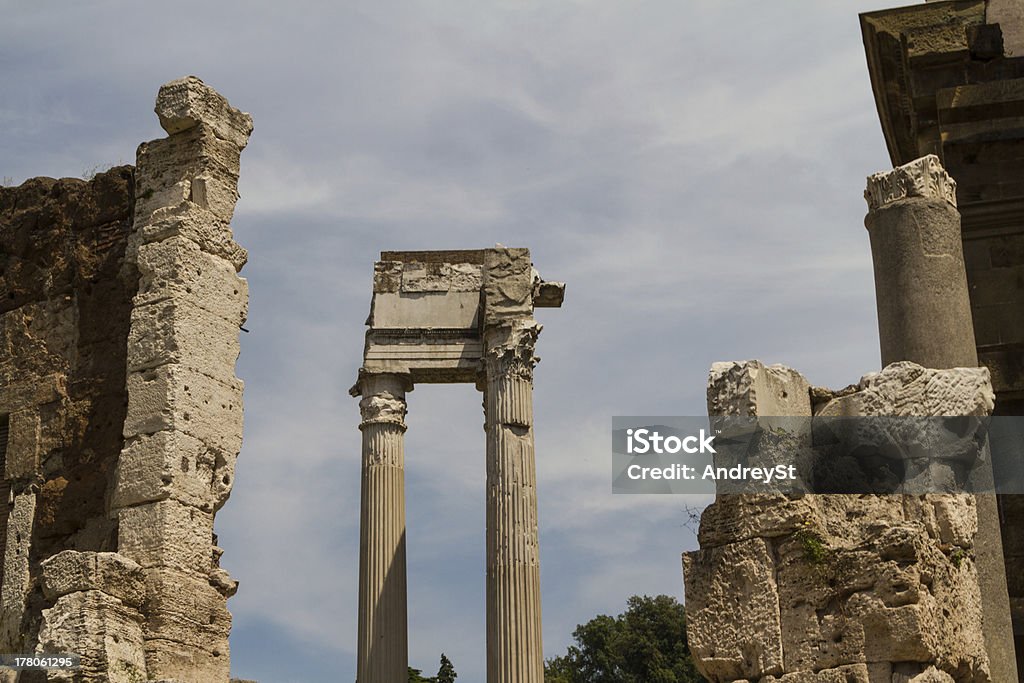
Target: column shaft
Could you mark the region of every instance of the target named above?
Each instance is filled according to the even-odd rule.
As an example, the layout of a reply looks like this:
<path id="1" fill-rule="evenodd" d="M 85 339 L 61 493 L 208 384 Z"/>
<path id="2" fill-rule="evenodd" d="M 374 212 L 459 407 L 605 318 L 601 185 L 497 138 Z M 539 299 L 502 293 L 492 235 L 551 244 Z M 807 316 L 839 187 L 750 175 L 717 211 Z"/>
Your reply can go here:
<path id="1" fill-rule="evenodd" d="M 978 360 L 961 237 L 960 213 L 956 207 L 955 184 L 933 154 L 896 168 L 869 177 L 865 194 L 870 210 L 865 220 L 870 236 L 875 279 L 882 366 L 901 361 L 912 361 L 928 368 L 978 367 Z M 996 495 L 976 494 L 978 529 L 975 541 L 978 577 L 982 600 L 984 637 L 994 680 L 1016 680 L 1013 635 Z"/>
<path id="2" fill-rule="evenodd" d="M 543 667 L 538 527 L 532 397 L 533 350 L 539 327 L 533 320 L 515 322 L 485 333 L 486 347 L 484 399 L 487 449 L 487 683 L 543 683 Z"/>
<path id="3" fill-rule="evenodd" d="M 869 178 L 867 196 L 870 209 L 865 221 L 870 237 L 873 260 L 882 366 L 908 359 L 927 368 L 977 367 L 978 362 L 961 237 L 960 215 L 955 204 L 954 184 L 935 157 L 931 156 Z"/>
<path id="4" fill-rule="evenodd" d="M 408 678 L 406 546 L 405 537 L 404 443 L 406 403 L 404 378 L 394 375 L 367 375 L 361 381 L 362 482 L 361 487 L 359 605 L 357 683 L 406 683 Z"/>

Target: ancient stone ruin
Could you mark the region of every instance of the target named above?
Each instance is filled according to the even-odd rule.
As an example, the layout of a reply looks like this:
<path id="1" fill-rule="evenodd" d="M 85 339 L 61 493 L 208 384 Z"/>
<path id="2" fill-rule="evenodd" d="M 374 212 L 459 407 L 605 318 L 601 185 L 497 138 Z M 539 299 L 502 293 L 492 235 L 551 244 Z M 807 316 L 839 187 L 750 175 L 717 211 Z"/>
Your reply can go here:
<path id="1" fill-rule="evenodd" d="M 236 274 L 246 262 L 246 251 L 233 241 L 230 223 L 236 201 L 240 154 L 252 130 L 252 121 L 199 79 L 192 76 L 161 87 L 155 110 L 168 137 L 141 144 L 136 165 L 114 168 L 89 180 L 35 178 L 16 188 L 0 188 L 0 611 L 0 653 L 73 653 L 81 655 L 81 671 L 0 671 L 0 680 L 27 682 L 43 680 L 135 682 L 145 680 L 211 683 L 229 680 L 228 636 L 232 622 L 225 603 L 238 586 L 220 566 L 213 518 L 229 496 L 242 437 L 242 384 L 235 376 L 239 329 L 247 316 L 247 282 Z"/>
<path id="2" fill-rule="evenodd" d="M 923 4 L 863 14 L 861 24 L 874 97 L 892 162 L 897 166 L 927 154 L 936 154 L 955 181 L 957 203 L 961 216 L 963 248 L 978 359 L 990 371 L 996 399 L 994 415 L 1023 415 L 1024 407 L 1024 163 L 1024 8 L 1018 0 L 958 0 Z M 1019 672 L 1024 670 L 1024 495 L 1001 495 L 998 502 Z"/>
<path id="3" fill-rule="evenodd" d="M 213 519 L 230 494 L 242 432 L 242 387 L 234 369 L 249 294 L 239 273 L 248 255 L 231 237 L 240 158 L 252 129 L 252 120 L 195 77 L 163 85 L 155 109 L 167 137 L 140 145 L 135 166 L 117 167 L 88 180 L 36 178 L 0 195 L 0 653 L 79 654 L 80 671 L 0 670 L 0 681 L 225 682 L 229 680 L 229 599 L 238 586 L 221 568 Z M 839 391 L 812 386 L 797 370 L 750 361 L 714 364 L 707 389 L 710 416 L 1020 416 L 1024 411 L 1024 15 L 1020 0 L 945 0 L 862 14 L 860 18 L 873 92 L 894 169 L 868 178 L 866 219 L 874 265 L 882 369 Z M 702 516 L 698 549 L 683 556 L 690 646 L 699 668 L 710 680 L 803 683 L 1006 683 L 1024 672 L 1024 502 L 1021 497 L 943 493 L 903 495 L 721 494 Z M 561 305 L 565 285 L 541 280 L 526 250 L 500 247 L 469 251 L 384 252 L 376 265 L 364 360 L 353 393 L 361 399 L 362 477 L 357 675 L 360 683 L 396 683 L 407 679 L 404 447 L 406 395 L 418 383 L 471 383 L 483 392 L 487 482 L 487 676 L 489 683 L 540 683 L 543 679 L 532 381 L 539 328 L 533 309 Z M 796 430 L 793 443 L 814 443 L 814 432 Z"/>
<path id="4" fill-rule="evenodd" d="M 703 513 L 699 534 L 701 549 L 684 555 L 689 643 L 702 672 L 712 681 L 858 682 L 1015 680 L 993 677 L 987 649 L 980 574 L 985 547 L 978 543 L 979 510 L 974 496 L 963 494 L 888 495 L 807 495 L 799 496 L 741 494 L 722 496 Z M 812 387 L 796 370 L 752 362 L 715 364 L 708 387 L 709 409 L 720 415 L 778 416 L 845 415 L 987 415 L 994 399 L 986 368 L 927 369 L 911 362 L 895 362 L 846 391 L 832 392 Z M 796 437 L 810 442 L 811 433 Z"/>
<path id="5" fill-rule="evenodd" d="M 404 445 L 406 394 L 418 383 L 473 383 L 483 394 L 486 447 L 486 586 L 487 678 L 488 683 L 543 683 L 544 675 L 532 397 L 535 346 L 541 327 L 533 318 L 534 308 L 561 306 L 565 284 L 541 280 L 526 249 L 497 247 L 488 250 L 384 252 L 376 264 L 363 365 L 351 394 L 361 397 L 362 471 L 357 678 L 358 683 L 399 683 L 407 680 L 407 598 L 405 532 Z"/>
<path id="6" fill-rule="evenodd" d="M 1022 227 L 1024 151 L 1024 10 L 1013 0 L 951 0 L 863 14 L 861 22 L 876 101 L 895 169 L 868 178 L 866 220 L 873 257 L 883 370 L 839 392 L 813 387 L 796 370 L 752 361 L 714 364 L 708 384 L 709 416 L 852 416 L 1021 415 L 1024 410 L 1024 231 Z M 684 554 L 688 632 L 695 662 L 709 680 L 803 683 L 1016 682 L 1024 655 L 1024 583 L 1020 497 L 942 493 L 919 495 L 719 495 L 700 520 L 700 550 Z M 796 431 L 794 443 L 813 443 L 814 433 Z"/>

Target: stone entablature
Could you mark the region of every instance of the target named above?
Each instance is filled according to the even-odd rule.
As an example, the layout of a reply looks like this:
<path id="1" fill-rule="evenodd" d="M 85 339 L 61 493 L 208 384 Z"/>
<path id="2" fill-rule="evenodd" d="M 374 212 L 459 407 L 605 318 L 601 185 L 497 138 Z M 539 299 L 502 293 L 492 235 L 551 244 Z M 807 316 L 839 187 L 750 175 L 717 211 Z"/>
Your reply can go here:
<path id="1" fill-rule="evenodd" d="M 498 248 L 490 250 L 383 252 L 374 269 L 374 283 L 362 371 L 369 373 L 382 372 L 408 375 L 413 382 L 448 383 L 475 382 L 484 353 L 483 332 L 485 325 L 499 317 L 532 316 L 533 307 L 559 307 L 565 288 L 561 283 L 543 281 L 532 267 L 527 250 Z M 496 267 L 499 253 L 507 255 L 508 265 L 503 269 Z"/>

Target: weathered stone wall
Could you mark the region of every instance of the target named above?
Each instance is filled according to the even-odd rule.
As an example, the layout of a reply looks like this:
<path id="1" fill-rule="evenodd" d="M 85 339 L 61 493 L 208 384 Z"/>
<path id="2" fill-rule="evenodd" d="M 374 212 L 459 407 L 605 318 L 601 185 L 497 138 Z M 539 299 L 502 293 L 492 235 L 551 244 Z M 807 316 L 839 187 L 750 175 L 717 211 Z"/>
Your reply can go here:
<path id="1" fill-rule="evenodd" d="M 14 189 L 0 189 L 0 426 L 6 426 L 0 508 L 0 653 L 80 653 L 84 666 L 76 673 L 25 671 L 16 680 L 227 682 L 229 676 L 227 599 L 238 586 L 220 567 L 212 521 L 230 493 L 242 432 L 241 382 L 234 376 L 239 330 L 247 313 L 247 287 L 238 274 L 247 253 L 233 241 L 230 223 L 236 199 L 240 154 L 252 129 L 251 119 L 192 76 L 163 86 L 155 109 L 169 137 L 140 145 L 136 169 L 121 166 L 88 181 L 33 179 Z"/>
<path id="2" fill-rule="evenodd" d="M 139 287 L 133 302 L 127 359 L 128 406 L 124 426 L 125 444 L 119 460 L 110 508 L 118 520 L 118 551 L 142 567 L 145 584 L 144 618 L 145 656 L 149 677 L 189 682 L 226 681 L 229 673 L 228 636 L 232 622 L 225 603 L 238 586 L 219 566 L 220 553 L 213 530 L 214 514 L 229 497 L 242 436 L 242 384 L 234 374 L 240 327 L 246 319 L 248 295 L 245 281 L 237 275 L 247 255 L 233 240 L 230 225 L 236 201 L 240 154 L 252 129 L 251 117 L 231 107 L 225 99 L 193 76 L 161 87 L 155 109 L 169 137 L 143 144 L 138 151 L 134 227 L 125 261 L 139 270 Z"/>
<path id="3" fill-rule="evenodd" d="M 3 478 L 7 495 L 0 502 L 0 530 L 3 565 L 0 575 L 0 652 L 33 652 L 47 600 L 41 589 L 42 561 L 60 550 L 107 551 L 116 549 L 117 525 L 106 513 L 111 483 L 123 441 L 121 433 L 126 403 L 125 374 L 128 327 L 136 281 L 129 272 L 120 277 L 132 222 L 134 180 L 132 167 L 118 167 L 89 180 L 36 178 L 16 188 L 0 188 L 0 410 L 10 425 Z"/>
<path id="4" fill-rule="evenodd" d="M 948 494 L 912 495 L 808 495 L 798 497 L 759 495 L 720 496 L 703 514 L 699 534 L 701 549 L 683 555 L 689 642 L 697 665 L 711 681 L 784 681 L 791 683 L 991 682 L 982 626 L 982 607 L 975 553 L 978 519 L 973 496 Z M 708 402 L 711 415 L 789 416 L 830 415 L 986 415 L 992 410 L 993 396 L 986 368 L 935 370 L 901 362 L 864 378 L 859 385 L 837 393 L 811 387 L 799 373 L 781 366 L 766 367 L 754 362 L 715 364 L 709 381 Z M 796 433 L 795 444 L 813 437 Z"/>

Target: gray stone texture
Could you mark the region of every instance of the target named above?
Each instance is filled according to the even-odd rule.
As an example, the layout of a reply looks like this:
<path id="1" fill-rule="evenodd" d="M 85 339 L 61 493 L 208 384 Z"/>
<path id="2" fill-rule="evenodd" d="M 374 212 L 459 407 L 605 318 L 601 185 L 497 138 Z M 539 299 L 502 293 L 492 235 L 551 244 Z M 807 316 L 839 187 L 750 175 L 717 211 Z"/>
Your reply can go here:
<path id="1" fill-rule="evenodd" d="M 710 681 L 865 681 L 994 681 L 985 647 L 978 561 L 978 516 L 974 496 L 950 494 L 910 495 L 811 495 L 795 497 L 780 495 L 721 495 L 702 515 L 699 533 L 701 549 L 683 555 L 688 634 L 697 667 Z M 859 384 L 837 392 L 814 388 L 793 369 L 751 362 L 714 364 L 709 379 L 708 401 L 710 414 L 759 416 L 828 414 L 857 415 L 988 415 L 994 396 L 984 368 L 926 369 L 912 363 L 898 363 L 863 378 Z"/>
<path id="2" fill-rule="evenodd" d="M 952 193 L 953 184 L 934 156 L 927 156 L 888 172 L 870 177 L 865 195 L 871 208 L 865 220 L 870 236 L 873 259 L 882 365 L 907 360 L 932 368 L 970 367 L 978 365 L 961 239 L 960 218 Z"/>

